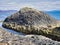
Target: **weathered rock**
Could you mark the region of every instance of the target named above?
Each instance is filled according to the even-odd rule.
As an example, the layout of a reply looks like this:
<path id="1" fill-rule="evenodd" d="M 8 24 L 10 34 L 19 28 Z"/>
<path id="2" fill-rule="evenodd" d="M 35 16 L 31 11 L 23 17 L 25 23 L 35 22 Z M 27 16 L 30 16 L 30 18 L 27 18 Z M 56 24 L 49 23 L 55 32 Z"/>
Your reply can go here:
<path id="1" fill-rule="evenodd" d="M 0 41 L 1 39 L 0 43 L 3 45 L 3 44 L 6 45 L 4 44 L 9 45 L 60 45 L 60 42 L 56 41 L 54 41 L 46 37 L 39 35 L 25 35 L 25 36 L 13 34 L 8 32 L 1 29 L 0 30 Z"/>
<path id="2" fill-rule="evenodd" d="M 33 8 L 28 8 L 28 7 L 22 8 L 21 10 L 16 13 L 6 18 L 4 21 L 2 26 L 6 28 L 9 28 L 19 32 L 22 32 L 26 34 L 39 34 L 40 35 L 40 34 L 48 37 L 54 39 L 54 40 L 59 40 L 60 41 L 60 33 L 58 33 L 58 31 L 56 31 L 54 29 L 56 27 L 57 24 L 57 20 L 53 18 L 50 16 L 41 11 L 38 11 L 39 10 L 33 9 Z M 60 32 L 60 31 L 59 32 Z M 57 33 L 56 33 L 57 32 Z"/>
<path id="3" fill-rule="evenodd" d="M 37 25 L 35 26 L 40 25 L 48 25 L 54 23 L 52 24 L 56 23 L 56 20 L 50 16 L 41 11 L 36 10 L 36 9 L 25 7 L 26 8 L 22 8 L 21 10 L 14 14 L 10 16 L 5 19 L 5 22 L 15 23 L 21 25 Z"/>
<path id="4" fill-rule="evenodd" d="M 18 31 L 20 31 L 20 28 L 26 29 L 26 28 L 30 30 L 31 30 L 32 26 L 34 29 L 38 29 L 42 26 L 48 27 L 47 26 L 47 25 L 54 24 L 56 24 L 57 21 L 55 19 L 41 11 L 36 10 L 36 9 L 25 7 L 26 8 L 22 8 L 21 10 L 14 14 L 6 18 L 3 23 L 3 27 L 5 27 L 15 29 Z"/>

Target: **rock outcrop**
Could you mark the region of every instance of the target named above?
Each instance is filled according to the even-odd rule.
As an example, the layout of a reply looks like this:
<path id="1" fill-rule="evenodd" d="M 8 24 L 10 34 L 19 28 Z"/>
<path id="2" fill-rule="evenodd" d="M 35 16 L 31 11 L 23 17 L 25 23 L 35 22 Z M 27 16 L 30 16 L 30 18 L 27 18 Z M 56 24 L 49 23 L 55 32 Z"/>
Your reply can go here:
<path id="1" fill-rule="evenodd" d="M 6 28 L 9 28 L 19 32 L 22 32 L 26 34 L 38 34 L 41 35 L 39 34 L 46 36 L 55 40 L 59 40 L 60 42 L 60 31 L 56 31 L 54 30 L 57 24 L 57 20 L 48 15 L 41 11 L 36 10 L 36 9 L 26 7 L 24 8 L 23 8 L 19 11 L 18 12 L 13 14 L 5 19 L 2 26 Z"/>
<path id="2" fill-rule="evenodd" d="M 0 29 L 0 44 L 3 45 L 60 45 L 60 42 L 56 41 L 54 41 L 46 37 L 39 35 L 25 35 L 25 36 L 13 34 L 9 32 L 5 31 L 2 29 Z"/>
<path id="3" fill-rule="evenodd" d="M 50 16 L 41 11 L 36 10 L 36 9 L 25 7 L 26 8 L 22 8 L 21 10 L 14 14 L 6 18 L 4 22 L 7 22 L 12 23 L 12 22 L 17 24 L 26 26 L 27 25 L 31 25 L 38 26 L 43 25 L 47 25 L 56 23 L 56 20 Z"/>

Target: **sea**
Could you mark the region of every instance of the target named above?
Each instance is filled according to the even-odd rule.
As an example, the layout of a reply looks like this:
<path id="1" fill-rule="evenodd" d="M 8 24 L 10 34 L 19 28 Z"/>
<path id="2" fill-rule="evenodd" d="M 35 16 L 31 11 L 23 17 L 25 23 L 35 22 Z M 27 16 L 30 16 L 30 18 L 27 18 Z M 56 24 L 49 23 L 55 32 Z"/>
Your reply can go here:
<path id="1" fill-rule="evenodd" d="M 16 10 L 0 10 L 0 29 L 1 27 L 4 31 L 5 30 L 14 34 L 18 34 L 23 35 L 23 33 L 18 33 L 12 30 L 8 29 L 2 27 L 2 22 L 1 21 L 4 21 L 6 17 L 7 17 L 15 13 L 16 12 L 18 11 Z M 51 11 L 42 11 L 54 18 L 58 20 L 60 20 L 60 11 L 58 10 L 55 10 Z"/>

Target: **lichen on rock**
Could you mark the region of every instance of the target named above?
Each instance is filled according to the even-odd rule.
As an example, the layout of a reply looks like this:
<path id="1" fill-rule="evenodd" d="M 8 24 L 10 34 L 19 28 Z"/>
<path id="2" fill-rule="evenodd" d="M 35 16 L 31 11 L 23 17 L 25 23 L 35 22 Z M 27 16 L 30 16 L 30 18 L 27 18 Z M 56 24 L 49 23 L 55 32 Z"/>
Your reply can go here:
<path id="1" fill-rule="evenodd" d="M 57 20 L 53 18 L 50 16 L 41 11 L 38 11 L 39 10 L 33 9 L 33 8 L 28 8 L 28 7 L 23 8 L 16 13 L 13 14 L 5 19 L 2 25 L 3 27 L 5 27 L 5 28 L 13 29 L 14 30 L 19 32 L 22 32 L 26 34 L 37 34 L 37 35 L 40 35 L 40 34 L 51 38 L 55 40 L 60 40 L 60 34 L 57 33 L 55 33 L 59 31 L 54 30 L 54 29 L 56 26 L 54 28 L 52 28 L 53 25 L 57 25 L 58 23 L 57 23 Z M 59 35 L 57 36 L 57 35 Z M 51 25 L 52 25 L 52 26 Z M 60 31 L 59 32 L 60 32 Z M 53 38 L 52 37 L 53 37 Z"/>

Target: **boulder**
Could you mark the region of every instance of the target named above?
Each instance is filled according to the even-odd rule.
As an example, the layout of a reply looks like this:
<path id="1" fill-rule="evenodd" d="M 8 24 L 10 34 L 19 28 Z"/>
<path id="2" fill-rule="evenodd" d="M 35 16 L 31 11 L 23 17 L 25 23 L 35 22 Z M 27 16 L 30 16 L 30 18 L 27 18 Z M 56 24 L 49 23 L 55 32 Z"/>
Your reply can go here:
<path id="1" fill-rule="evenodd" d="M 56 27 L 57 24 L 57 20 L 54 18 L 43 12 L 42 11 L 37 10 L 33 8 L 25 7 L 21 9 L 17 12 L 13 14 L 11 16 L 9 16 L 4 21 L 2 26 L 6 28 L 12 29 L 19 32 L 21 32 L 26 34 L 37 34 L 37 35 L 43 35 L 48 37 L 54 39 L 54 40 L 60 40 L 60 36 L 59 36 L 60 34 L 54 32 L 59 32 L 54 30 L 54 28 Z M 55 26 L 53 29 L 52 26 Z M 55 33 L 53 34 L 53 32 Z M 52 38 L 52 36 L 54 37 Z M 60 31 L 59 31 L 60 32 Z M 57 36 L 58 35 L 58 36 Z"/>

